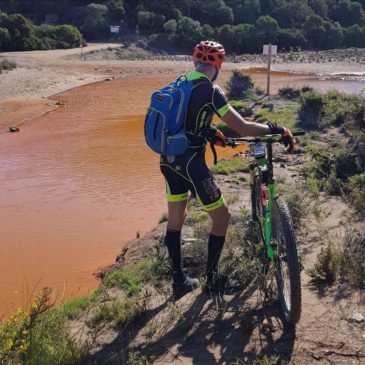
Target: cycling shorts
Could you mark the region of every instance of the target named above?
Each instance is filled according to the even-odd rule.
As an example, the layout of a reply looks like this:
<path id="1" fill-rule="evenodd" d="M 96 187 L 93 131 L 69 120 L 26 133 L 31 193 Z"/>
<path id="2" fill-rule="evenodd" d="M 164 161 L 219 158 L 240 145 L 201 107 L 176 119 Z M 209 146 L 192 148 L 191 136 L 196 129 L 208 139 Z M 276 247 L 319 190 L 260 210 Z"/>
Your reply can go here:
<path id="1" fill-rule="evenodd" d="M 176 202 L 188 200 L 188 192 L 190 191 L 201 203 L 205 211 L 212 211 L 222 206 L 225 202 L 219 187 L 211 172 L 207 166 L 205 160 L 205 147 L 197 149 L 190 149 L 182 155 L 178 156 L 161 156 L 160 163 L 160 169 L 165 178 L 166 184 L 166 192 L 168 202 Z"/>

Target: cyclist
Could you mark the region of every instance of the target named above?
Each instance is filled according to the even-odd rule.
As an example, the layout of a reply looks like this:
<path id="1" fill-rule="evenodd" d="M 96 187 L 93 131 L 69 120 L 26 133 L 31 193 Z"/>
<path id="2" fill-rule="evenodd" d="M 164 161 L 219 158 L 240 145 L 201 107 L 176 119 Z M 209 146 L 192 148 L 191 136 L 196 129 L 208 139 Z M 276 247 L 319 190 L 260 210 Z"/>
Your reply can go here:
<path id="1" fill-rule="evenodd" d="M 189 191 L 200 201 L 204 209 L 210 216 L 212 223 L 210 234 L 208 240 L 208 256 L 206 270 L 206 291 L 215 293 L 234 289 L 235 283 L 226 276 L 218 272 L 218 264 L 225 240 L 226 233 L 230 219 L 230 214 L 220 189 L 205 162 L 205 152 L 207 138 L 216 145 L 225 146 L 226 136 L 210 124 L 215 113 L 230 127 L 241 135 L 246 136 L 257 136 L 271 134 L 282 134 L 290 151 L 294 150 L 295 142 L 289 130 L 278 125 L 269 123 L 265 125 L 246 121 L 229 104 L 221 88 L 213 83 L 217 78 L 222 64 L 225 59 L 225 50 L 221 44 L 211 41 L 202 41 L 194 47 L 193 58 L 195 70 L 187 74 L 188 80 L 193 80 L 193 87 L 187 110 L 185 125 L 185 131 L 190 143 L 188 150 L 184 154 L 177 156 L 161 156 L 160 163 L 160 169 L 166 180 L 166 189 L 168 205 L 168 220 L 165 240 L 172 266 L 173 275 L 173 297 L 177 299 L 200 285 L 199 280 L 195 278 L 190 278 L 181 268 L 181 232 L 186 216 L 186 209 Z"/>

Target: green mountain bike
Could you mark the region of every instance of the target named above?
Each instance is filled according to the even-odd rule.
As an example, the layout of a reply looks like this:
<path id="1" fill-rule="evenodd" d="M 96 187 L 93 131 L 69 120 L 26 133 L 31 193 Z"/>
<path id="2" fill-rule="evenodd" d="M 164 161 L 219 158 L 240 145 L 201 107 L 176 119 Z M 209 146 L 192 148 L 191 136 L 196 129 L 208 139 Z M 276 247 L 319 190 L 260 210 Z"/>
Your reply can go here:
<path id="1" fill-rule="evenodd" d="M 228 145 L 234 147 L 242 143 L 249 144 L 252 158 L 250 164 L 250 177 L 252 220 L 259 228 L 259 235 L 266 249 L 266 253 L 268 260 L 275 266 L 275 274 L 277 285 L 278 295 L 284 315 L 286 321 L 294 324 L 299 321 L 301 313 L 301 286 L 300 273 L 301 269 L 297 249 L 296 238 L 288 208 L 286 203 L 282 197 L 276 195 L 275 186 L 275 181 L 273 165 L 273 143 L 282 143 L 282 135 L 269 135 L 267 136 L 244 138 L 228 138 Z M 305 132 L 301 131 L 293 134 L 293 136 L 305 135 Z"/>

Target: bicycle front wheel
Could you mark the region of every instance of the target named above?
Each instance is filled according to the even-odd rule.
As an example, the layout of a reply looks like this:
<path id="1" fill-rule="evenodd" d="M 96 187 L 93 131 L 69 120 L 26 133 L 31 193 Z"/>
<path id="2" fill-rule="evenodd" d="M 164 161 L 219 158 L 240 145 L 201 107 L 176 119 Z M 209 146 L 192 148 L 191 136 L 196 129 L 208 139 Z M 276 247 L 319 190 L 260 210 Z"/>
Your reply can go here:
<path id="1" fill-rule="evenodd" d="M 276 270 L 276 276 L 279 298 L 286 322 L 287 321 L 294 324 L 299 321 L 301 314 L 301 293 L 300 266 L 296 244 L 296 239 L 288 208 L 284 200 L 280 196 L 273 201 L 271 213 L 272 235 L 273 246 L 276 247 L 276 258 L 275 262 Z"/>

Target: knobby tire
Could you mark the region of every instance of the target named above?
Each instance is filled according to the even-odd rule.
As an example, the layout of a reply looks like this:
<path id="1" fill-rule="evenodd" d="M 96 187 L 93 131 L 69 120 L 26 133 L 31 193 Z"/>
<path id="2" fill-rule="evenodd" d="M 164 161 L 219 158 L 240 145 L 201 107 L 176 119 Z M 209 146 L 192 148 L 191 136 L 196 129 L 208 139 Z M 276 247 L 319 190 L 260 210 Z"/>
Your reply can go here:
<path id="1" fill-rule="evenodd" d="M 299 321 L 301 314 L 301 291 L 300 268 L 296 244 L 296 239 L 288 208 L 285 202 L 281 197 L 277 197 L 272 204 L 271 214 L 272 238 L 277 246 L 277 257 L 275 261 L 276 271 L 276 276 L 279 298 L 285 319 L 290 323 L 295 324 Z M 287 276 L 286 278 L 284 270 L 287 270 Z"/>

